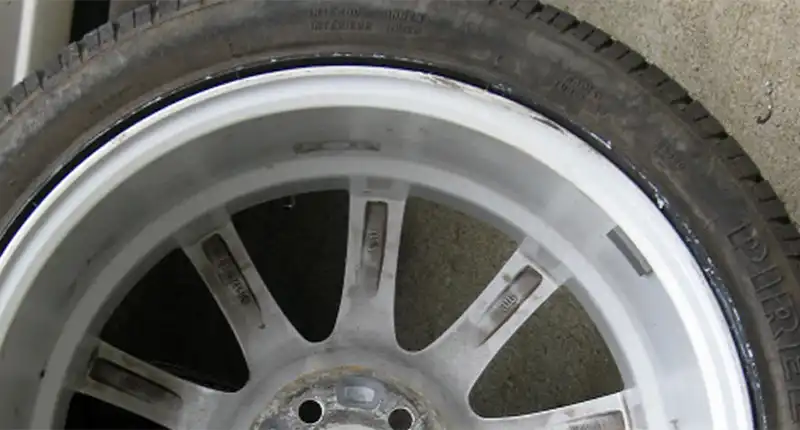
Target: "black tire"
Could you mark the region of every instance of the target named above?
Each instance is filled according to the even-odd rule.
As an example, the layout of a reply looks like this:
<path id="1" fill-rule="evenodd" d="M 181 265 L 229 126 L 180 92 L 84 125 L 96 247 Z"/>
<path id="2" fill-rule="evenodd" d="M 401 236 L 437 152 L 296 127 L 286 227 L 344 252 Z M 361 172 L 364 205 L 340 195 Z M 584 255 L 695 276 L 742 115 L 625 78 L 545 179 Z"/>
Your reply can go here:
<path id="1" fill-rule="evenodd" d="M 800 298 L 800 237 L 774 192 L 739 145 L 700 104 L 656 67 L 603 32 L 555 8 L 532 1 L 491 0 L 487 2 L 353 0 L 323 3 L 302 1 L 221 2 L 182 0 L 139 7 L 66 47 L 49 66 L 31 75 L 2 98 L 0 109 L 0 251 L 34 207 L 83 158 L 142 117 L 194 92 L 249 75 L 300 65 L 341 63 L 376 64 L 426 70 L 481 85 L 547 114 L 554 120 L 593 143 L 654 198 L 670 203 L 662 208 L 701 264 L 727 316 L 744 362 L 758 429 L 800 430 L 800 348 L 800 316 L 795 305 Z M 599 136 L 613 144 L 608 148 L 592 136 Z"/>

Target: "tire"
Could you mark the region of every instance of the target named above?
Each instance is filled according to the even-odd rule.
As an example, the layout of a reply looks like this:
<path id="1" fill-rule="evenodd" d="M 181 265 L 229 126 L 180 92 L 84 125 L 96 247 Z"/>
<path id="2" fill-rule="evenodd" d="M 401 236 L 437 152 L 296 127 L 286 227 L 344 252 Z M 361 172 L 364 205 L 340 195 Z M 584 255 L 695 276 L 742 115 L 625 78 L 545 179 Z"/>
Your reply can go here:
<path id="1" fill-rule="evenodd" d="M 800 316 L 795 305 L 800 298 L 800 237 L 777 196 L 739 145 L 704 108 L 658 68 L 600 30 L 555 8 L 532 1 L 451 2 L 350 0 L 339 2 L 160 2 L 138 8 L 93 31 L 61 51 L 58 58 L 10 90 L 0 108 L 0 249 L 5 249 L 35 207 L 81 161 L 149 114 L 199 91 L 244 77 L 302 65 L 359 64 L 399 67 L 448 76 L 481 87 L 546 114 L 552 121 L 590 142 L 640 186 L 678 231 L 704 272 L 726 316 L 744 367 L 757 429 L 800 430 Z"/>

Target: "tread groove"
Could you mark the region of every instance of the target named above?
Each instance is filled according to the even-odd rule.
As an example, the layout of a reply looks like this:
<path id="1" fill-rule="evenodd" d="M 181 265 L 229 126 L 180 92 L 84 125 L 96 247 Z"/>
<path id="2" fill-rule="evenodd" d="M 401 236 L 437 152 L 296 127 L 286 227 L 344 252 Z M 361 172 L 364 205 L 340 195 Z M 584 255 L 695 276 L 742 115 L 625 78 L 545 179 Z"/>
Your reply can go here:
<path id="1" fill-rule="evenodd" d="M 119 40 L 120 32 L 120 27 L 118 23 L 116 22 L 110 22 L 113 32 L 113 41 L 116 42 Z"/>
<path id="2" fill-rule="evenodd" d="M 542 8 L 541 4 L 536 4 L 526 15 L 526 19 L 529 19 L 535 16 L 540 13 L 543 8 Z"/>
<path id="3" fill-rule="evenodd" d="M 670 100 L 670 105 L 676 106 L 680 109 L 682 110 L 691 103 L 694 101 L 687 95 L 678 98 L 671 101 Z"/>

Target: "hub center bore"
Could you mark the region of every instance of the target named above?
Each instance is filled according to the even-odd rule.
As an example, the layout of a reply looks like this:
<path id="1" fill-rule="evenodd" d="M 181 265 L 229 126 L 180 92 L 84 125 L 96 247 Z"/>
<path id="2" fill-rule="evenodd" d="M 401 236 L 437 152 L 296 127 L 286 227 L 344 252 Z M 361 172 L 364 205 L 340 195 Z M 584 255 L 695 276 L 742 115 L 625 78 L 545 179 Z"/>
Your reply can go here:
<path id="1" fill-rule="evenodd" d="M 440 428 L 433 411 L 420 395 L 392 378 L 365 369 L 345 367 L 307 374 L 287 385 L 272 399 L 254 425 L 253 430 L 291 430 L 299 428 L 314 430 L 416 430 Z"/>

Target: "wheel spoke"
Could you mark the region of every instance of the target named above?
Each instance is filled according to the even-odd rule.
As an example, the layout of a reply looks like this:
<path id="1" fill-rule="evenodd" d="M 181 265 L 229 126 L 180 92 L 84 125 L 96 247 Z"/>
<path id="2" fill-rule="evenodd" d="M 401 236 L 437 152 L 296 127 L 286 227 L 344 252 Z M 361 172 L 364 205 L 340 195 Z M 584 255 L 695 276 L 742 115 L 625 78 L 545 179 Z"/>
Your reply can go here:
<path id="1" fill-rule="evenodd" d="M 289 341 L 302 342 L 302 338 L 291 323 L 285 316 L 262 280 L 248 254 L 235 228 L 228 218 L 200 240 L 184 246 L 184 251 L 196 268 L 225 316 L 242 348 L 246 359 L 251 368 L 264 358 L 268 348 L 274 349 L 283 342 Z"/>
<path id="2" fill-rule="evenodd" d="M 457 366 L 439 366 L 456 389 L 466 394 L 486 367 L 503 346 L 528 319 L 556 290 L 561 283 L 536 266 L 528 256 L 533 245 L 527 240 L 509 259 L 501 270 L 460 318 L 438 339 L 419 354 L 419 358 L 440 363 L 450 363 L 454 357 L 459 357 Z"/>
<path id="3" fill-rule="evenodd" d="M 171 429 L 204 428 L 209 414 L 225 394 L 193 383 L 175 376 L 146 363 L 104 342 L 99 342 L 82 381 L 76 387 L 77 391 L 114 405 Z"/>
<path id="4" fill-rule="evenodd" d="M 521 416 L 503 418 L 481 419 L 477 428 L 481 430 L 565 430 L 588 429 L 617 430 L 630 430 L 625 404 L 625 392 L 620 392 L 587 401 L 563 407 Z"/>
<path id="5" fill-rule="evenodd" d="M 351 187 L 348 243 L 343 294 L 333 339 L 339 342 L 365 337 L 383 342 L 396 343 L 394 324 L 395 279 L 404 210 L 409 187 L 404 183 L 353 179 Z"/>

